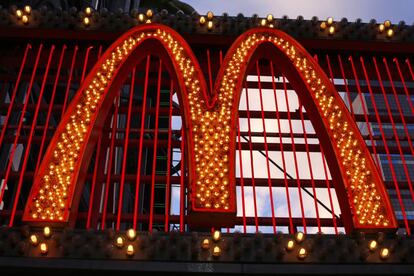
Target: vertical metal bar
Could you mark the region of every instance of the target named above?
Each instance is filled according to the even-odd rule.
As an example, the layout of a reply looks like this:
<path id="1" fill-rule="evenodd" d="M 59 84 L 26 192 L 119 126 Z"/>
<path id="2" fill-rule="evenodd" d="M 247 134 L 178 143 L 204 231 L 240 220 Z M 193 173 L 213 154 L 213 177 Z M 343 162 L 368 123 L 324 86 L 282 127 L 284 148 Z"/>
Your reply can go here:
<path id="1" fill-rule="evenodd" d="M 8 166 L 7 164 L 6 173 L 0 193 L 0 202 L 4 201 L 3 200 L 4 192 L 7 185 L 8 179 L 10 174 L 11 168 L 13 162 L 18 140 L 20 136 L 20 131 L 22 127 L 27 107 L 30 97 L 34 79 L 36 74 L 37 69 L 41 53 L 43 48 L 43 44 L 40 44 L 37 54 L 34 67 L 32 73 L 28 89 L 26 91 L 26 95 L 24 99 L 24 104 L 21 115 L 19 119 L 18 127 L 16 133 L 15 132 L 15 137 L 9 157 Z"/>
<path id="2" fill-rule="evenodd" d="M 153 225 L 154 207 L 154 203 L 155 183 L 157 159 L 157 151 L 158 135 L 159 119 L 160 93 L 161 89 L 162 67 L 162 61 L 160 58 L 159 63 L 159 69 L 157 83 L 156 107 L 155 121 L 154 138 L 152 167 L 151 184 L 151 189 L 150 210 L 149 227 L 149 231 L 152 232 Z"/>
<path id="3" fill-rule="evenodd" d="M 97 178 L 98 164 L 99 164 L 101 147 L 102 139 L 102 135 L 99 135 L 98 139 L 96 152 L 95 157 L 95 161 L 93 175 L 89 200 L 89 205 L 88 212 L 87 216 L 86 229 L 90 229 L 91 225 L 92 211 L 93 210 L 94 196 Z"/>
<path id="4" fill-rule="evenodd" d="M 350 61 L 355 80 L 357 88 L 358 95 L 360 99 L 364 117 L 365 119 L 367 128 L 371 143 L 371 148 L 372 148 L 375 159 L 374 158 L 377 167 L 379 170 L 380 164 L 380 163 L 377 152 L 371 129 L 371 125 L 368 118 L 368 113 L 365 106 L 365 102 L 363 97 L 362 94 L 357 74 L 354 64 L 352 56 L 349 56 L 349 61 Z"/>
<path id="5" fill-rule="evenodd" d="M 136 68 L 134 67 L 132 71 L 131 81 L 130 86 L 127 118 L 126 125 L 124 145 L 122 166 L 120 186 L 118 205 L 118 210 L 117 219 L 116 230 L 119 230 L 120 228 L 121 219 L 122 211 L 123 193 L 125 180 L 125 174 L 127 162 L 128 147 L 129 139 L 131 116 L 132 105 L 134 92 L 135 82 L 135 78 Z"/>
<path id="6" fill-rule="evenodd" d="M 365 63 L 363 57 L 361 57 L 360 60 L 364 73 L 366 81 L 367 81 L 368 88 L 375 113 L 378 124 L 380 130 L 381 136 L 383 142 L 391 172 L 392 172 L 392 176 L 394 184 L 397 190 L 398 188 L 398 180 L 397 182 L 394 166 L 392 162 L 391 157 L 386 139 L 386 137 L 378 110 L 371 86 L 365 65 Z M 403 202 L 401 198 L 399 200 L 400 207 L 404 210 Z M 378 73 L 379 75 L 379 70 Z"/>
<path id="7" fill-rule="evenodd" d="M 297 161 L 295 142 L 294 140 L 293 133 L 292 120 L 291 120 L 289 103 L 285 77 L 284 74 L 282 77 L 286 104 L 288 117 L 289 128 L 292 145 L 294 161 L 295 166 L 296 178 L 298 189 L 302 219 L 302 223 L 304 228 L 304 233 L 306 234 L 307 232 L 306 221 L 303 203 L 301 188 L 300 183 L 300 179 Z"/>
<path id="8" fill-rule="evenodd" d="M 173 100 L 173 81 L 172 79 L 170 83 L 169 112 L 169 117 L 168 140 L 168 144 L 167 149 L 168 147 L 167 158 L 167 165 L 166 186 L 166 193 L 165 198 L 166 196 L 165 211 L 165 232 L 169 232 L 169 220 L 170 210 L 170 206 L 171 178 L 171 167 L 172 137 L 172 124 L 173 104 L 172 106 Z"/>
<path id="9" fill-rule="evenodd" d="M 32 122 L 28 139 L 21 169 L 18 183 L 16 192 L 13 201 L 13 205 L 10 219 L 8 227 L 13 227 L 14 219 L 15 215 L 23 182 L 24 177 L 31 148 L 32 140 L 34 135 L 34 131 L 37 123 L 37 119 L 40 107 L 41 102 L 43 98 L 43 95 L 45 86 L 49 72 L 50 65 L 53 55 L 55 49 L 55 45 L 52 45 L 50 51 L 42 83 L 39 94 L 38 100 Z"/>
<path id="10" fill-rule="evenodd" d="M 68 102 L 69 92 L 71 84 L 73 74 L 73 70 L 76 62 L 76 58 L 79 46 L 77 44 L 74 49 L 74 53 L 73 53 L 71 66 L 70 70 L 66 87 L 65 96 L 63 105 L 62 110 L 62 117 L 66 110 L 67 102 Z"/>
<path id="11" fill-rule="evenodd" d="M 207 50 L 207 54 L 208 70 L 209 79 L 210 91 L 210 95 L 213 95 L 213 86 L 211 66 L 210 57 L 210 52 L 208 48 Z"/>
<path id="12" fill-rule="evenodd" d="M 32 49 L 32 48 L 31 44 L 27 44 L 21 65 L 19 71 L 15 86 L 12 93 L 10 101 L 8 110 L 4 121 L 2 130 L 0 138 L 0 145 L 3 145 L 3 140 L 6 132 L 9 119 L 11 114 L 15 99 L 17 93 L 21 78 L 22 72 L 25 66 L 28 53 L 28 51 Z"/>
<path id="13" fill-rule="evenodd" d="M 241 193 L 242 205 L 243 225 L 243 233 L 246 233 L 246 218 L 245 205 L 244 182 L 243 171 L 242 152 L 241 145 L 240 128 L 239 117 L 237 120 L 238 140 L 239 161 L 240 171 L 240 177 Z"/>
<path id="14" fill-rule="evenodd" d="M 59 77 L 60 76 L 61 68 L 64 56 L 67 46 L 63 45 L 61 52 L 61 54 L 59 60 L 59 64 L 57 70 L 51 98 L 49 105 L 47 116 L 46 120 L 42 137 L 42 140 L 38 155 L 38 159 L 36 164 L 35 173 L 37 172 L 39 166 L 43 156 L 43 150 L 45 142 L 47 136 L 47 132 L 49 127 L 49 123 L 52 109 L 54 105 L 54 101 Z"/>
<path id="15" fill-rule="evenodd" d="M 347 78 L 345 76 L 344 67 L 343 69 L 342 59 L 340 54 L 338 54 L 338 59 L 340 67 L 340 69 L 344 82 L 346 93 L 349 103 L 349 105 L 352 117 L 353 117 L 354 121 L 356 121 L 355 117 L 355 113 L 353 109 L 352 101 L 350 92 L 348 86 L 347 82 Z"/>
<path id="16" fill-rule="evenodd" d="M 255 227 L 257 233 L 259 231 L 258 226 L 257 204 L 256 201 L 256 190 L 255 183 L 254 170 L 253 153 L 252 144 L 251 131 L 250 114 L 249 103 L 248 88 L 245 81 L 244 85 L 245 87 L 246 102 L 247 112 L 248 131 L 249 141 L 250 162 L 251 167 L 252 187 L 253 193 L 254 213 Z"/>
<path id="17" fill-rule="evenodd" d="M 257 59 L 256 64 L 256 70 L 258 78 L 259 98 L 260 98 L 261 112 L 262 121 L 263 129 L 264 145 L 265 147 L 266 161 L 268 180 L 269 193 L 271 204 L 272 223 L 273 229 L 274 234 L 276 234 L 276 223 L 274 206 L 273 195 L 271 179 L 270 172 L 269 156 L 268 152 L 268 148 L 266 131 L 265 120 L 264 111 L 263 100 L 261 84 L 260 73 L 259 63 Z"/>
<path id="18" fill-rule="evenodd" d="M 111 138 L 111 142 L 108 162 L 107 171 L 107 175 L 105 185 L 104 204 L 103 202 L 102 216 L 101 229 L 104 230 L 105 228 L 106 220 L 106 216 L 108 201 L 109 187 L 111 184 L 111 175 L 112 169 L 113 155 L 115 144 L 118 120 L 119 100 L 119 90 L 118 92 L 115 101 L 115 109 L 112 122 Z"/>
<path id="19" fill-rule="evenodd" d="M 400 78 L 402 82 L 405 94 L 407 96 L 407 100 L 409 104 L 412 114 L 414 114 L 414 109 L 413 104 L 411 98 L 411 96 L 409 94 L 408 88 L 407 88 L 404 76 L 403 75 L 400 67 L 399 62 L 397 58 L 394 58 L 393 60 L 396 65 Z"/>
<path id="20" fill-rule="evenodd" d="M 150 61 L 150 55 L 147 55 L 145 76 L 144 89 L 143 102 L 141 118 L 140 135 L 139 144 L 138 157 L 137 172 L 135 196 L 134 208 L 133 225 L 133 229 L 135 229 L 136 230 L 138 214 L 139 193 L 141 176 L 141 166 L 142 158 L 143 142 L 145 122 L 146 106 L 146 102 L 148 86 L 149 69 Z"/>
<path id="21" fill-rule="evenodd" d="M 84 78 L 86 73 L 88 61 L 89 59 L 89 54 L 91 50 L 93 47 L 94 46 L 89 46 L 87 49 L 84 61 L 84 65 L 83 67 L 82 74 L 81 78 L 80 83 L 83 83 Z"/>
<path id="22" fill-rule="evenodd" d="M 180 232 L 184 232 L 184 216 L 185 208 L 184 210 L 185 194 L 185 186 L 184 188 L 185 182 L 185 139 L 184 122 L 182 122 L 181 135 L 181 143 L 180 147 L 181 151 L 181 157 L 180 172 L 181 170 L 180 179 Z"/>
<path id="23" fill-rule="evenodd" d="M 410 148 L 412 156 L 414 157 L 414 152 L 413 148 L 412 143 L 405 118 L 402 110 L 400 101 L 398 97 L 392 77 L 390 71 L 387 61 L 384 57 L 383 62 L 385 66 L 389 80 L 391 84 L 391 86 L 399 113 L 405 133 L 406 137 L 407 135 L 408 144 Z M 403 164 L 407 164 L 405 162 L 404 153 L 402 156 Z M 398 143 L 400 143 L 398 135 L 396 138 Z M 410 178 L 409 176 L 406 177 Z"/>
<path id="24" fill-rule="evenodd" d="M 276 111 L 276 116 L 278 128 L 279 136 L 279 140 L 281 153 L 283 169 L 284 179 L 285 189 L 287 201 L 289 220 L 289 232 L 293 234 L 294 230 L 292 218 L 292 214 L 290 200 L 289 190 L 287 178 L 286 167 L 285 157 L 284 152 L 283 143 L 280 120 L 278 103 L 277 98 L 277 91 L 274 79 L 275 77 L 273 65 L 273 61 L 270 61 L 270 68 L 272 80 L 272 86 L 274 94 L 274 98 Z"/>
<path id="25" fill-rule="evenodd" d="M 311 159 L 310 154 L 307 137 L 307 134 L 305 126 L 304 117 L 301 103 L 299 98 L 298 96 L 299 105 L 299 109 L 301 120 L 304 137 L 306 151 L 309 169 L 310 174 L 311 178 L 311 182 L 314 202 L 316 215 L 317 221 L 318 231 L 321 232 L 321 226 L 319 212 L 318 206 L 316 198 L 317 198 L 315 186 L 313 171 Z"/>
<path id="26" fill-rule="evenodd" d="M 319 143 L 320 150 L 323 166 L 326 183 L 328 194 L 331 210 L 334 229 L 335 230 L 335 234 L 338 235 L 338 230 L 335 212 L 332 198 L 331 191 L 330 182 L 328 176 L 327 170 L 327 166 L 323 150 L 322 145 Z"/>
<path id="27" fill-rule="evenodd" d="M 401 209 L 402 214 L 407 232 L 410 236 L 411 232 L 409 225 L 403 201 L 401 195 L 400 190 L 397 179 L 396 174 L 394 167 L 394 165 L 392 162 L 391 156 L 389 152 L 387 152 L 387 158 L 391 168 L 391 172 L 393 179 L 397 195 Z M 375 56 L 374 55 L 373 60 L 376 72 L 383 96 L 390 120 L 392 122 L 392 126 L 395 137 L 398 139 L 398 133 L 396 132 L 395 125 L 393 120 L 391 111 L 386 94 L 381 77 L 378 66 Z M 410 182 L 409 188 L 410 188 L 411 195 L 413 198 L 412 188 Z M 399 143 L 397 143 L 400 152 L 401 154 L 401 149 L 399 145 Z M 406 173 L 405 165 L 404 163 L 404 170 Z M 405 174 L 408 176 L 408 181 L 410 178 L 408 174 Z"/>

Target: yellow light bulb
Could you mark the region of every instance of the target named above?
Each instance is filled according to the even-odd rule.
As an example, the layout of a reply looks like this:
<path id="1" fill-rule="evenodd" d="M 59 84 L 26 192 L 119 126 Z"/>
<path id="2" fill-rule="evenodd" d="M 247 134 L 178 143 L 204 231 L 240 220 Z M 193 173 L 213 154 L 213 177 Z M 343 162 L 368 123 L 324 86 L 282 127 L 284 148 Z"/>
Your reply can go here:
<path id="1" fill-rule="evenodd" d="M 208 21 L 207 28 L 208 26 L 208 30 L 212 30 L 213 28 L 213 22 L 212 21 Z"/>
<path id="2" fill-rule="evenodd" d="M 122 248 L 124 244 L 124 239 L 122 237 L 118 236 L 116 239 L 116 245 L 118 248 Z"/>
<path id="3" fill-rule="evenodd" d="M 146 13 L 146 15 L 149 19 L 150 18 L 153 16 L 153 11 L 150 9 L 148 9 Z"/>
<path id="4" fill-rule="evenodd" d="M 305 234 L 302 232 L 297 232 L 295 236 L 295 238 L 298 243 L 302 242 L 305 238 Z"/>
<path id="5" fill-rule="evenodd" d="M 129 256 L 133 256 L 135 252 L 134 251 L 134 246 L 130 244 L 130 245 L 127 246 L 127 250 L 126 254 Z"/>
<path id="6" fill-rule="evenodd" d="M 265 20 L 267 19 L 262 19 L 260 25 L 262 26 L 266 26 L 267 21 Z"/>
<path id="7" fill-rule="evenodd" d="M 132 229 L 128 229 L 127 232 L 127 236 L 130 240 L 134 240 L 136 236 L 136 232 L 135 230 L 131 228 Z"/>
<path id="8" fill-rule="evenodd" d="M 19 19 L 21 19 L 23 15 L 23 14 L 22 10 L 18 9 L 17 11 L 16 9 L 16 17 Z"/>
<path id="9" fill-rule="evenodd" d="M 202 25 L 204 25 L 206 21 L 205 17 L 203 16 L 201 16 L 199 20 L 199 23 Z"/>
<path id="10" fill-rule="evenodd" d="M 144 22 L 145 19 L 144 14 L 140 13 L 138 16 L 139 23 L 140 21 L 141 23 Z"/>
<path id="11" fill-rule="evenodd" d="M 43 254 L 47 254 L 48 250 L 47 244 L 45 243 L 41 243 L 40 246 L 40 252 Z"/>
<path id="12" fill-rule="evenodd" d="M 391 26 L 391 21 L 390 20 L 386 20 L 385 22 L 384 20 L 384 25 L 387 29 L 388 28 Z"/>
<path id="13" fill-rule="evenodd" d="M 373 240 L 371 241 L 370 241 L 368 246 L 369 248 L 369 250 L 374 251 L 377 247 L 378 243 L 377 245 L 377 241 Z"/>
<path id="14" fill-rule="evenodd" d="M 289 240 L 286 246 L 286 248 L 289 252 L 290 251 L 294 248 L 295 244 L 296 243 L 292 240 Z"/>
<path id="15" fill-rule="evenodd" d="M 332 35 L 335 33 L 335 27 L 334 26 L 330 26 L 329 30 L 329 34 Z"/>
<path id="16" fill-rule="evenodd" d="M 31 6 L 27 5 L 24 7 L 24 12 L 29 15 L 31 14 Z"/>
<path id="17" fill-rule="evenodd" d="M 201 247 L 206 250 L 207 249 L 209 248 L 210 244 L 209 239 L 204 239 L 202 243 Z"/>
<path id="18" fill-rule="evenodd" d="M 90 24 L 90 19 L 88 17 L 84 17 L 83 22 L 83 23 L 85 26 L 89 26 Z"/>
<path id="19" fill-rule="evenodd" d="M 302 247 L 302 249 L 301 247 L 298 251 L 298 257 L 299 259 L 303 259 L 306 258 L 307 254 L 307 253 L 306 249 Z"/>
<path id="20" fill-rule="evenodd" d="M 85 12 L 86 15 L 90 16 L 92 13 L 92 8 L 90 7 L 86 7 Z"/>
<path id="21" fill-rule="evenodd" d="M 216 242 L 220 240 L 221 236 L 221 235 L 220 231 L 216 230 L 215 232 L 214 230 L 213 236 L 213 240 Z"/>
<path id="22" fill-rule="evenodd" d="M 221 250 L 219 246 L 215 246 L 213 249 L 213 256 L 215 257 L 219 257 L 221 254 Z"/>
<path id="23" fill-rule="evenodd" d="M 329 26 L 333 24 L 333 17 L 328 17 L 326 23 L 327 21 L 327 25 Z"/>
<path id="24" fill-rule="evenodd" d="M 385 29 L 385 28 L 384 24 L 380 24 L 378 28 L 378 29 L 381 34 Z"/>
<path id="25" fill-rule="evenodd" d="M 49 238 L 51 235 L 51 231 L 50 227 L 46 226 L 45 228 L 44 226 L 43 233 L 46 238 Z"/>
<path id="26" fill-rule="evenodd" d="M 213 12 L 209 11 L 207 14 L 207 18 L 208 20 L 212 20 L 214 16 Z"/>
<path id="27" fill-rule="evenodd" d="M 28 24 L 29 20 L 29 17 L 27 15 L 23 15 L 22 17 L 22 21 L 24 24 Z"/>
<path id="28" fill-rule="evenodd" d="M 380 252 L 380 255 L 381 259 L 387 259 L 389 257 L 390 253 L 389 249 L 387 248 L 382 248 Z"/>
<path id="29" fill-rule="evenodd" d="M 36 246 L 37 245 L 39 241 L 37 235 L 34 234 L 30 236 L 30 243 L 34 246 Z"/>
<path id="30" fill-rule="evenodd" d="M 393 29 L 388 29 L 387 33 L 387 37 L 389 37 L 389 38 L 393 36 L 394 34 L 394 33 Z"/>
<path id="31" fill-rule="evenodd" d="M 266 18 L 268 22 L 272 22 L 273 20 L 273 15 L 272 14 L 268 14 Z"/>
<path id="32" fill-rule="evenodd" d="M 326 23 L 324 20 L 322 23 L 321 21 L 320 28 L 321 30 L 325 30 L 327 26 L 326 27 Z"/>

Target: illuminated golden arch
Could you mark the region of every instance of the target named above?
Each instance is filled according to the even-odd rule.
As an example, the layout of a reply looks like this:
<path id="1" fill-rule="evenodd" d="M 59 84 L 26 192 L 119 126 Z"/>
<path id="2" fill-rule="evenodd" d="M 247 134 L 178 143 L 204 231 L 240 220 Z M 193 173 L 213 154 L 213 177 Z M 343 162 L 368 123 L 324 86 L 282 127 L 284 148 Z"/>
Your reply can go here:
<path id="1" fill-rule="evenodd" d="M 130 70 L 137 62 L 148 54 L 157 53 L 164 59 L 179 87 L 188 150 L 190 186 L 190 221 L 196 223 L 207 222 L 211 225 L 221 226 L 232 222 L 236 212 L 235 179 L 235 135 L 238 106 L 243 80 L 251 60 L 263 55 L 280 64 L 301 99 L 316 130 L 326 153 L 328 162 L 335 181 L 345 225 L 348 232 L 354 229 L 393 229 L 397 227 L 396 220 L 383 183 L 356 125 L 334 87 L 321 69 L 301 45 L 282 31 L 266 28 L 255 28 L 241 35 L 234 43 L 226 55 L 215 84 L 215 94 L 208 96 L 204 77 L 197 61 L 189 46 L 179 34 L 166 26 L 154 24 L 147 24 L 130 30 L 113 43 L 93 68 L 78 91 L 58 127 L 37 173 L 25 210 L 23 219 L 28 222 L 67 223 L 76 212 L 85 174 L 94 143 L 117 90 Z"/>

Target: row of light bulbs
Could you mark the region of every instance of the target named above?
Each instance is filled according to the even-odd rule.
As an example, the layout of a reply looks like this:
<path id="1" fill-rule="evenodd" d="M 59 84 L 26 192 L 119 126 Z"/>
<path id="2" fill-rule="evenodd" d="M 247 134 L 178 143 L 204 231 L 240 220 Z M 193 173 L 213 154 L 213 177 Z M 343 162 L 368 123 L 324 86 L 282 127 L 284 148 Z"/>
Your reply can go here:
<path id="1" fill-rule="evenodd" d="M 333 25 L 334 21 L 333 17 L 328 17 L 326 21 L 321 22 L 320 26 L 320 30 L 323 31 L 327 29 L 329 35 L 333 35 L 335 32 L 335 26 Z M 383 33 L 386 29 L 386 35 L 389 39 L 390 38 L 394 35 L 394 31 L 391 27 L 391 21 L 389 20 L 387 20 L 383 23 L 378 25 L 378 31 L 379 33 Z"/>

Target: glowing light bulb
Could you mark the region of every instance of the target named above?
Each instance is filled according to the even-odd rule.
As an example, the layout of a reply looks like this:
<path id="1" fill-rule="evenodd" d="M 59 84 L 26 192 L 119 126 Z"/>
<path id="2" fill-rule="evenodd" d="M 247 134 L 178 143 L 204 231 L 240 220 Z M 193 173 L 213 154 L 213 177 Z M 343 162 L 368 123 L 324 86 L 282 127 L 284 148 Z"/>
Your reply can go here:
<path id="1" fill-rule="evenodd" d="M 22 17 L 22 21 L 24 24 L 28 24 L 29 20 L 29 17 L 27 15 L 23 15 Z"/>
<path id="2" fill-rule="evenodd" d="M 136 237 L 136 232 L 135 230 L 131 228 L 132 229 L 128 229 L 127 231 L 127 235 L 128 239 L 132 240 L 131 241 L 135 239 Z"/>
<path id="3" fill-rule="evenodd" d="M 380 33 L 384 32 L 385 28 L 384 24 L 380 24 L 378 28 L 378 29 Z"/>
<path id="4" fill-rule="evenodd" d="M 15 13 L 17 18 L 20 19 L 22 18 L 23 14 L 22 10 L 19 9 L 15 11 L 17 12 Z"/>
<path id="5" fill-rule="evenodd" d="M 204 239 L 202 243 L 201 247 L 206 250 L 207 249 L 209 249 L 210 245 L 209 239 Z"/>
<path id="6" fill-rule="evenodd" d="M 216 242 L 220 240 L 221 236 L 221 235 L 220 231 L 216 230 L 215 232 L 214 230 L 213 236 L 213 240 Z"/>
<path id="7" fill-rule="evenodd" d="M 368 246 L 369 248 L 369 250 L 374 251 L 377 247 L 378 243 L 377 245 L 377 241 L 373 240 L 371 241 L 370 241 Z"/>
<path id="8" fill-rule="evenodd" d="M 202 25 L 204 25 L 206 21 L 205 17 L 203 16 L 201 16 L 199 20 L 199 23 Z"/>
<path id="9" fill-rule="evenodd" d="M 320 28 L 321 30 L 325 30 L 327 26 L 326 27 L 326 23 L 324 20 L 322 23 L 321 21 Z"/>
<path id="10" fill-rule="evenodd" d="M 32 14 L 31 13 L 31 6 L 27 5 L 24 7 L 24 12 L 28 15 Z"/>
<path id="11" fill-rule="evenodd" d="M 387 29 L 388 28 L 391 26 L 391 21 L 390 20 L 386 20 L 385 22 L 384 20 L 384 25 Z"/>
<path id="12" fill-rule="evenodd" d="M 260 25 L 262 26 L 266 26 L 267 22 L 266 19 L 262 19 Z"/>
<path id="13" fill-rule="evenodd" d="M 299 259 L 303 259 L 307 257 L 307 253 L 306 249 L 302 247 L 302 249 L 301 247 L 298 251 L 298 255 L 297 255 Z"/>
<path id="14" fill-rule="evenodd" d="M 140 13 L 138 16 L 138 21 L 142 23 L 142 21 L 143 23 L 145 19 L 144 14 Z"/>
<path id="15" fill-rule="evenodd" d="M 272 22 L 273 20 L 273 15 L 272 14 L 268 14 L 266 18 L 268 22 Z"/>
<path id="16" fill-rule="evenodd" d="M 46 254 L 48 253 L 48 247 L 46 243 L 41 243 L 40 246 L 40 252 L 45 255 Z"/>
<path id="17" fill-rule="evenodd" d="M 37 246 L 37 245 L 39 241 L 37 235 L 34 234 L 30 236 L 30 242 L 33 246 Z"/>
<path id="18" fill-rule="evenodd" d="M 208 21 L 207 28 L 208 26 L 208 30 L 212 30 L 213 28 L 213 22 L 212 21 Z"/>
<path id="19" fill-rule="evenodd" d="M 221 254 L 221 250 L 219 246 L 215 246 L 213 249 L 213 256 L 215 257 L 219 257 Z"/>
<path id="20" fill-rule="evenodd" d="M 150 18 L 153 16 L 153 11 L 150 9 L 148 9 L 146 13 L 146 15 L 149 19 Z"/>
<path id="21" fill-rule="evenodd" d="M 84 17 L 83 22 L 83 23 L 85 26 L 89 26 L 90 24 L 90 19 L 88 17 Z"/>
<path id="22" fill-rule="evenodd" d="M 289 252 L 290 251 L 294 248 L 295 244 L 296 243 L 292 240 L 289 240 L 286 246 L 286 248 Z"/>
<path id="23" fill-rule="evenodd" d="M 388 248 L 382 248 L 380 251 L 380 255 L 381 259 L 387 259 L 389 257 L 390 253 L 390 252 Z"/>
<path id="24" fill-rule="evenodd" d="M 130 244 L 130 245 L 127 246 L 127 249 L 126 254 L 129 256 L 133 256 L 135 252 L 134 250 L 134 246 Z"/>
<path id="25" fill-rule="evenodd" d="M 302 232 L 297 232 L 295 236 L 295 238 L 298 243 L 302 242 L 305 238 L 305 234 Z"/>
<path id="26" fill-rule="evenodd" d="M 333 17 L 328 17 L 326 23 L 327 21 L 327 25 L 329 26 L 333 24 Z"/>
<path id="27" fill-rule="evenodd" d="M 92 8 L 90 7 L 86 7 L 85 10 L 85 14 L 89 16 L 92 14 Z"/>
<path id="28" fill-rule="evenodd" d="M 388 29 L 387 33 L 387 37 L 389 37 L 389 38 L 393 36 L 394 34 L 394 33 L 393 29 Z"/>
<path id="29" fill-rule="evenodd" d="M 46 238 L 49 238 L 51 235 L 51 231 L 50 227 L 46 226 L 45 228 L 44 226 L 43 233 Z"/>
<path id="30" fill-rule="evenodd" d="M 329 34 L 332 35 L 335 33 L 335 27 L 334 26 L 330 26 L 329 30 Z"/>
<path id="31" fill-rule="evenodd" d="M 213 12 L 209 11 L 207 14 L 207 18 L 208 20 L 212 20 L 214 16 Z"/>
<path id="32" fill-rule="evenodd" d="M 124 239 L 122 237 L 118 236 L 116 239 L 116 245 L 118 248 L 122 248 L 124 245 Z"/>

